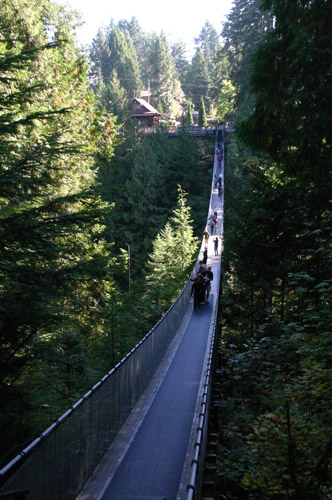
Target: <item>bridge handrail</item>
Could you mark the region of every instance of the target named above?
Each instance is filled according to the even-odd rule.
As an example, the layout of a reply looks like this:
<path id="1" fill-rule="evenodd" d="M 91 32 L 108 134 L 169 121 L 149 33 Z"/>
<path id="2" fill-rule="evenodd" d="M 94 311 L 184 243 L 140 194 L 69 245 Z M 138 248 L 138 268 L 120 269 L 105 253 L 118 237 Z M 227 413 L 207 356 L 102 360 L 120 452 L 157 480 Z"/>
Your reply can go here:
<path id="1" fill-rule="evenodd" d="M 193 426 L 189 449 L 185 466 L 185 476 L 184 487 L 180 496 L 181 500 L 200 500 L 202 491 L 205 461 L 208 437 L 209 414 L 211 405 L 212 395 L 212 376 L 214 367 L 217 339 L 217 327 L 218 307 L 215 307 L 208 354 L 203 370 L 204 377 L 201 385 L 197 408 L 196 421 L 196 425 Z"/>
<path id="2" fill-rule="evenodd" d="M 214 367 L 217 340 L 217 320 L 220 313 L 219 309 L 220 305 L 220 290 L 222 278 L 222 269 L 221 271 L 217 289 L 218 301 L 215 307 L 212 328 L 210 334 L 210 338 L 209 351 L 204 363 L 203 370 L 203 376 L 200 387 L 197 407 L 188 450 L 186 462 L 184 468 L 183 486 L 180 487 L 179 494 L 181 500 L 200 500 L 202 490 L 206 451 L 208 436 L 208 415 L 210 410 L 212 395 L 212 375 Z M 224 144 L 224 137 L 223 128 L 220 128 L 217 133 L 216 144 Z M 218 166 L 217 159 L 217 154 L 215 154 L 214 167 L 214 171 L 217 171 Z M 211 213 L 212 201 L 213 185 L 212 184 L 209 211 Z M 221 220 L 220 234 L 223 235 L 223 214 Z M 222 188 L 223 186 L 224 176 L 222 174 Z M 224 199 L 222 196 L 222 213 Z M 221 267 L 222 265 L 222 249 L 221 251 Z"/>
<path id="3" fill-rule="evenodd" d="M 60 498 L 64 500 L 71 500 L 75 498 L 93 472 L 137 402 L 158 366 L 177 330 L 190 300 L 191 283 L 189 279 L 180 295 L 160 320 L 131 351 L 81 398 L 27 447 L 5 466 L 0 471 L 0 491 L 23 488 L 30 490 L 26 499 L 41 500 L 56 500 Z M 198 257 L 193 272 L 197 272 Z"/>
<path id="4" fill-rule="evenodd" d="M 5 466 L 0 471 L 1 492 L 9 488 L 29 488 L 30 492 L 27 497 L 36 500 L 65 498 L 69 500 L 77 495 L 112 442 L 141 395 L 159 364 L 179 326 L 190 299 L 191 283 L 189 279 L 180 295 L 160 320 L 131 351 L 81 398 L 27 447 Z M 59 480 L 59 473 L 62 477 L 71 476 L 69 487 L 64 487 L 65 480 Z M 35 484 L 31 486 L 31 476 L 35 476 Z M 75 475 L 80 479 L 73 485 Z M 199 263 L 196 262 L 193 274 Z M 51 466 L 47 470 L 47 466 L 51 461 Z M 75 471 L 71 471 L 74 462 Z M 69 489 L 74 494 L 68 495 Z M 67 466 L 71 472 L 66 471 Z M 72 443 L 72 451 L 69 443 Z"/>

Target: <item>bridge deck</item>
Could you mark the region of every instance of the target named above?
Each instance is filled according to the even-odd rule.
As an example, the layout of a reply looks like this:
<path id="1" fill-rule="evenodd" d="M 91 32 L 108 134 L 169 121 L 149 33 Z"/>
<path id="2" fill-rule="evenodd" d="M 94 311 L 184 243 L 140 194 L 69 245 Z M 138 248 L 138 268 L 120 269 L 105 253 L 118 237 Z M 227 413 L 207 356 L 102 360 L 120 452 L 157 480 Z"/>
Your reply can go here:
<path id="1" fill-rule="evenodd" d="M 114 442 L 91 478 L 75 500 L 175 500 L 183 496 L 183 486 L 184 465 L 198 398 L 198 392 L 204 376 L 203 370 L 204 360 L 207 355 L 217 297 L 217 288 L 220 272 L 220 257 L 214 255 L 213 237 L 210 235 L 208 249 L 208 265 L 211 265 L 214 276 L 209 299 L 210 303 L 200 307 L 199 311 L 193 311 L 193 305 L 191 301 L 179 329 L 154 377 Z M 218 208 L 218 232 L 220 235 L 221 219 L 221 202 L 217 195 L 217 190 L 213 189 L 210 206 Z M 215 161 L 215 171 L 219 170 Z"/>

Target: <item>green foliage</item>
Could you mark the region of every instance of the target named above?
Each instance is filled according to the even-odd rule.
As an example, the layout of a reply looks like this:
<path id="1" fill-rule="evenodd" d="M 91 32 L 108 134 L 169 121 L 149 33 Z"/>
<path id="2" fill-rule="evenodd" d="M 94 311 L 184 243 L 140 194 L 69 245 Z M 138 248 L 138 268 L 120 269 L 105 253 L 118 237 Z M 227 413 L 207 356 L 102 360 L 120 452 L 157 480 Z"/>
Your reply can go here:
<path id="1" fill-rule="evenodd" d="M 156 320 L 162 316 L 174 299 L 175 300 L 179 286 L 175 279 L 175 268 L 176 268 L 174 251 L 175 247 L 175 243 L 174 230 L 168 221 L 163 229 L 159 232 L 153 243 L 153 252 L 149 257 L 147 264 L 148 269 L 148 273 L 146 277 L 146 286 L 148 291 L 147 298 L 147 302 L 150 301 L 150 307 L 153 311 L 153 315 Z"/>
<path id="2" fill-rule="evenodd" d="M 330 6 L 325 2 L 281 2 L 267 1 L 262 3 L 275 17 L 275 22 L 266 33 L 265 40 L 254 57 L 253 88 L 255 94 L 250 98 L 243 96 L 239 112 L 248 118 L 240 126 L 241 116 L 236 117 L 237 128 L 246 145 L 263 153 L 251 153 L 234 137 L 228 145 L 226 160 L 225 278 L 224 282 L 223 371 L 222 387 L 223 399 L 220 409 L 222 439 L 219 474 L 220 488 L 225 498 L 280 499 L 325 499 L 331 497 L 331 393 L 329 381 L 331 376 L 331 304 L 332 290 L 330 278 L 332 266 L 331 241 L 330 170 L 331 162 L 329 129 L 321 125 L 328 120 L 326 108 L 319 109 L 329 91 L 331 67 L 329 61 L 330 41 L 325 37 Z M 313 76 L 319 63 L 322 79 L 314 87 Z M 324 62 L 317 62 L 322 51 L 326 51 Z"/>
<path id="3" fill-rule="evenodd" d="M 179 185 L 178 190 L 178 201 L 177 206 L 173 211 L 173 215 L 162 230 L 158 234 L 153 243 L 153 253 L 149 255 L 148 266 L 148 272 L 146 278 L 147 297 L 156 319 L 162 315 L 176 298 L 180 292 L 190 275 L 196 255 L 198 247 L 198 238 L 194 237 L 192 223 L 190 216 L 190 209 L 186 203 L 186 194 Z"/>
<path id="4" fill-rule="evenodd" d="M 128 98 L 133 98 L 140 89 L 141 86 L 139 70 L 136 53 L 131 39 L 129 36 L 125 36 L 122 31 L 114 27 L 109 33 L 107 41 L 110 54 L 108 62 L 109 72 L 103 77 L 107 82 L 111 77 L 112 72 L 115 68 L 118 77 L 121 83 L 122 87 L 126 89 Z"/>
<path id="5" fill-rule="evenodd" d="M 176 277 L 184 282 L 188 277 L 194 262 L 198 248 L 198 238 L 194 236 L 194 232 L 192 224 L 191 213 L 191 209 L 187 205 L 187 194 L 182 190 L 181 186 L 178 186 L 178 197 L 177 206 L 173 211 L 173 216 L 171 217 L 174 227 L 174 252 L 176 256 L 176 269 L 175 273 Z"/>
<path id="6" fill-rule="evenodd" d="M 312 182 L 316 185 L 316 196 L 327 201 L 330 192 L 331 138 L 327 125 L 329 118 L 328 106 L 326 100 L 330 93 L 331 69 L 331 42 L 328 35 L 330 29 L 325 21 L 330 14 L 330 4 L 323 2 L 314 3 L 304 2 L 296 7 L 291 4 L 283 6 L 273 2 L 265 2 L 266 6 L 271 8 L 277 19 L 276 25 L 255 57 L 255 71 L 252 78 L 252 87 L 258 98 L 255 110 L 244 126 L 241 135 L 246 142 L 257 149 L 267 152 L 273 159 L 286 165 L 287 173 L 303 180 L 305 186 Z M 319 83 L 315 79 L 318 71 L 320 76 Z"/>
<path id="7" fill-rule="evenodd" d="M 60 41 L 62 36 L 70 33 L 69 17 L 61 16 L 62 10 L 47 2 L 43 2 L 44 16 L 40 17 L 40 10 L 33 11 L 23 0 L 14 8 L 11 2 L 5 1 L 0 8 L 1 29 L 0 52 L 0 100 L 2 111 L 0 118 L 1 145 L 0 150 L 0 238 L 0 311 L 1 399 L 6 401 L 0 419 L 2 449 L 9 449 L 30 435 L 39 431 L 66 405 L 80 395 L 84 384 L 88 387 L 97 372 L 76 383 L 77 374 L 87 372 L 92 358 L 87 354 L 90 345 L 100 340 L 105 333 L 105 308 L 113 283 L 110 273 L 114 260 L 103 237 L 105 217 L 110 214 L 111 207 L 100 199 L 95 180 L 94 158 L 111 158 L 116 131 L 112 117 L 97 111 L 93 94 L 87 90 L 87 66 L 71 41 Z M 40 382 L 60 370 L 66 365 L 66 375 L 58 380 L 55 391 L 50 391 Z M 45 421 L 34 413 L 39 395 L 50 408 Z M 31 379 L 39 384 L 40 392 L 31 389 Z M 51 26 L 55 42 L 46 43 L 50 34 Z M 63 395 L 61 407 L 57 401 L 56 392 Z M 25 401 L 26 411 L 19 413 L 21 401 Z"/>
<path id="8" fill-rule="evenodd" d="M 205 58 L 204 54 L 200 48 L 197 48 L 195 53 L 192 59 L 190 68 L 187 74 L 187 79 L 184 87 L 186 94 L 187 98 L 193 103 L 194 108 L 199 109 L 200 101 L 202 95 L 204 96 L 208 96 L 208 90 L 209 76 L 207 62 Z M 207 108 L 209 108 L 209 102 L 206 98 Z"/>
<path id="9" fill-rule="evenodd" d="M 184 116 L 183 124 L 185 128 L 192 125 L 194 122 L 192 111 L 193 111 L 193 106 L 190 100 L 187 103 L 187 108 L 186 112 Z"/>
<path id="10" fill-rule="evenodd" d="M 101 98 L 102 103 L 108 107 L 108 103 L 114 98 L 114 94 L 119 98 L 124 107 L 123 96 L 119 97 L 119 93 L 125 91 L 127 99 L 132 99 L 141 88 L 140 73 L 136 51 L 129 33 L 114 26 L 112 22 L 107 32 L 99 30 L 92 43 L 90 52 L 91 68 L 91 78 L 95 89 L 100 81 L 104 82 L 105 90 Z M 125 109 L 118 109 L 117 112 L 123 111 Z"/>
<path id="11" fill-rule="evenodd" d="M 132 250 L 132 271 L 134 275 L 140 274 L 148 255 L 152 248 L 152 242 L 160 230 L 166 223 L 171 211 L 171 207 L 176 204 L 179 184 L 188 192 L 188 199 L 192 209 L 194 222 L 195 234 L 200 234 L 205 221 L 207 208 L 206 201 L 209 195 L 210 179 L 212 172 L 214 145 L 213 139 L 198 139 L 185 132 L 176 137 L 170 137 L 166 131 L 158 130 L 154 135 L 141 138 L 134 137 L 127 134 L 124 142 L 117 147 L 115 155 L 112 161 L 101 165 L 99 177 L 104 189 L 104 199 L 115 203 L 112 220 L 116 222 L 111 232 L 116 235 L 117 246 L 124 248 L 130 243 Z"/>
<path id="12" fill-rule="evenodd" d="M 206 127 L 207 125 L 206 114 L 204 100 L 202 95 L 201 97 L 201 101 L 199 110 L 198 125 L 201 127 Z"/>
<path id="13" fill-rule="evenodd" d="M 222 35 L 225 41 L 223 51 L 219 52 L 219 57 L 226 51 L 229 64 L 229 79 L 236 84 L 238 92 L 238 105 L 242 100 L 249 89 L 249 82 L 252 66 L 251 57 L 264 38 L 266 34 L 272 27 L 272 17 L 270 13 L 261 11 L 261 0 L 235 0 L 222 31 Z"/>
<path id="14" fill-rule="evenodd" d="M 185 43 L 183 41 L 179 41 L 172 45 L 171 49 L 171 53 L 174 60 L 175 64 L 182 87 L 183 89 L 186 80 L 186 76 L 189 69 L 190 65 L 185 55 L 186 51 Z"/>
<path id="15" fill-rule="evenodd" d="M 221 84 L 217 104 L 217 121 L 223 121 L 233 115 L 235 110 L 235 97 L 236 95 L 235 88 L 232 83 L 228 80 L 222 80 Z"/>
<path id="16" fill-rule="evenodd" d="M 146 254 L 150 248 L 151 242 L 167 219 L 159 201 L 162 196 L 164 183 L 164 175 L 158 162 L 158 158 L 156 152 L 152 146 L 151 141 L 143 139 L 138 150 L 136 152 L 132 174 L 126 182 L 127 213 L 125 217 L 127 224 L 125 235 L 133 250 L 133 254 L 137 260 L 136 265 L 142 267 Z M 131 228 L 135 228 L 134 232 Z"/>
<path id="17" fill-rule="evenodd" d="M 177 72 L 174 60 L 171 55 L 168 43 L 164 34 L 159 35 L 153 34 L 149 42 L 147 69 L 151 82 L 151 88 L 152 98 L 151 103 L 158 109 L 159 105 L 164 113 L 171 113 L 176 116 L 180 115 L 181 106 L 183 99 L 183 94 Z"/>
<path id="18" fill-rule="evenodd" d="M 195 39 L 195 43 L 201 50 L 207 63 L 209 73 L 213 72 L 215 58 L 221 46 L 220 43 L 220 38 L 218 33 L 214 27 L 207 21 L 206 21 L 200 32 L 199 36 Z"/>

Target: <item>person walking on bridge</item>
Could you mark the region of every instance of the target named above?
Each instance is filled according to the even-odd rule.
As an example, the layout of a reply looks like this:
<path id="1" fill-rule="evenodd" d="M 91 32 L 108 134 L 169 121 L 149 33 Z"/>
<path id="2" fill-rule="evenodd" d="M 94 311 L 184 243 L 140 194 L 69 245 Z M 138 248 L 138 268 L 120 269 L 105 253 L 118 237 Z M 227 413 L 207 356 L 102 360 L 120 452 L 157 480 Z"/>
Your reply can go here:
<path id="1" fill-rule="evenodd" d="M 203 252 L 203 258 L 202 260 L 203 264 L 207 264 L 208 254 L 208 250 L 206 246 Z"/>
<path id="2" fill-rule="evenodd" d="M 193 296 L 194 300 L 194 312 L 198 309 L 201 302 L 204 302 L 204 281 L 203 277 L 201 273 L 198 273 L 196 277 L 190 280 L 193 282 L 191 290 L 191 296 Z"/>
<path id="3" fill-rule="evenodd" d="M 215 256 L 218 256 L 218 252 L 219 238 L 217 237 L 212 241 L 214 242 L 214 246 Z"/>
<path id="4" fill-rule="evenodd" d="M 203 234 L 204 236 L 205 246 L 208 246 L 209 237 L 210 235 L 206 228 Z"/>
<path id="5" fill-rule="evenodd" d="M 208 300 L 211 289 L 211 282 L 213 279 L 213 273 L 210 266 L 209 266 L 205 272 L 204 275 L 205 286 L 206 294 L 206 303 L 209 303 Z"/>
<path id="6" fill-rule="evenodd" d="M 202 261 L 204 260 L 200 260 L 199 263 L 198 274 L 205 272 L 207 269 L 207 265 Z"/>

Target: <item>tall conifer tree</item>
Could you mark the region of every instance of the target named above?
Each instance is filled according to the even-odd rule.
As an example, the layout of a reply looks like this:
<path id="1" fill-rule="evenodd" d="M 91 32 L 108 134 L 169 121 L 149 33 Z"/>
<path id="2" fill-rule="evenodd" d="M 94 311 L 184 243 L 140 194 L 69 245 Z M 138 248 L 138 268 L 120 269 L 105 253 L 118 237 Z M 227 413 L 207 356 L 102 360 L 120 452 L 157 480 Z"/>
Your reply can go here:
<path id="1" fill-rule="evenodd" d="M 208 95 L 209 74 L 206 60 L 204 55 L 201 49 L 197 48 L 195 53 L 192 59 L 190 68 L 187 74 L 187 80 L 184 88 L 187 98 L 190 98 L 194 106 L 195 110 L 199 110 L 201 95 L 206 96 Z"/>
<path id="2" fill-rule="evenodd" d="M 53 418 L 81 393 L 85 377 L 78 377 L 77 363 L 66 379 L 54 379 L 54 385 L 38 389 L 52 404 L 39 405 L 37 391 L 30 380 L 46 366 L 41 361 L 46 350 L 52 345 L 52 363 L 47 369 L 55 372 L 63 368 L 57 362 L 62 348 L 74 347 L 83 357 L 93 338 L 96 342 L 106 333 L 101 319 L 112 283 L 109 275 L 112 259 L 103 238 L 103 219 L 110 209 L 98 197 L 95 182 L 94 159 L 98 152 L 99 158 L 111 156 L 115 130 L 112 118 L 104 116 L 96 110 L 92 93 L 87 89 L 87 67 L 72 42 L 60 42 L 64 38 L 70 39 L 71 25 L 68 16 L 47 0 L 29 3 L 16 1 L 17 10 L 10 1 L 5 0 L 0 7 L 1 38 L 0 43 L 0 102 L 2 109 L 0 120 L 1 145 L 0 150 L 0 237 L 0 310 L 1 400 L 7 404 L 2 407 L 0 426 L 8 430 L 1 437 L 1 448 L 13 447 L 13 440 L 23 438 L 8 429 L 20 428 L 25 435 L 32 422 L 41 420 L 40 413 L 50 407 L 48 418 Z M 19 411 L 22 394 L 28 401 L 24 416 Z M 81 363 L 79 370 L 81 375 L 89 373 Z M 51 36 L 55 42 L 47 42 Z"/>
<path id="3" fill-rule="evenodd" d="M 207 125 L 206 113 L 205 108 L 204 99 L 202 95 L 201 98 L 201 99 L 199 111 L 198 124 L 201 127 L 206 127 Z"/>
<path id="4" fill-rule="evenodd" d="M 191 210 L 187 205 L 186 194 L 179 185 L 177 206 L 173 211 L 173 215 L 162 230 L 158 234 L 153 243 L 153 251 L 148 260 L 148 271 L 146 279 L 147 294 L 152 300 L 157 308 L 159 314 L 167 309 L 175 299 L 190 276 L 195 258 L 198 245 L 197 239 L 193 234 L 192 221 L 190 215 Z"/>
<path id="5" fill-rule="evenodd" d="M 122 87 L 126 89 L 128 98 L 132 98 L 139 93 L 141 86 L 139 68 L 135 49 L 129 34 L 124 34 L 120 29 L 113 27 L 109 33 L 107 41 L 110 54 L 109 59 L 109 70 L 107 74 L 103 75 L 105 83 L 108 84 L 112 77 L 112 72 L 115 68 Z"/>
<path id="6" fill-rule="evenodd" d="M 181 106 L 183 99 L 183 95 L 174 60 L 171 55 L 170 50 L 165 35 L 162 33 L 161 35 L 153 34 L 149 43 L 148 72 L 151 83 L 151 91 L 153 95 L 152 103 L 164 113 L 168 113 L 172 112 L 176 115 L 180 115 Z"/>

